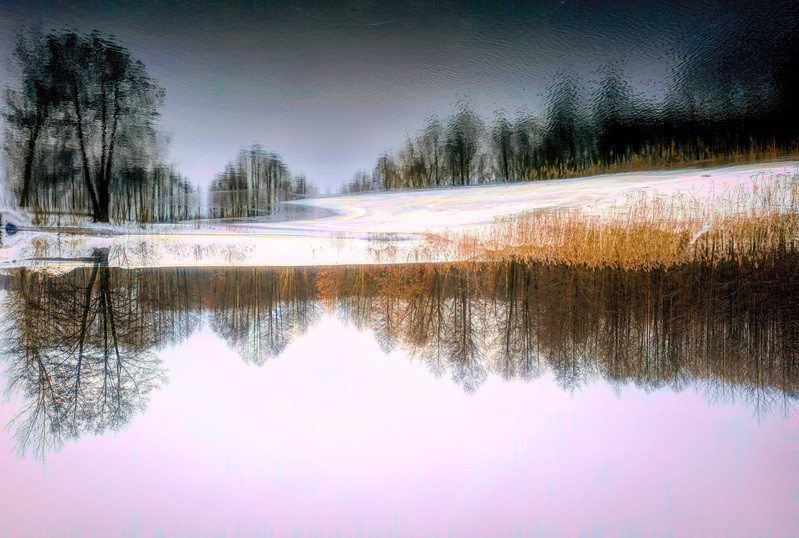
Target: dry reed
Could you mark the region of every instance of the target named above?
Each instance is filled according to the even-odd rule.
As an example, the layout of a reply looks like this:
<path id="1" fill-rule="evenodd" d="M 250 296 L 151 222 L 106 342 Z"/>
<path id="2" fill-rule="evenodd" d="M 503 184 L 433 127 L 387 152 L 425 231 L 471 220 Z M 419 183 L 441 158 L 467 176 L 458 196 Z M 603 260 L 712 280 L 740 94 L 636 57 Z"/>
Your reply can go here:
<path id="1" fill-rule="evenodd" d="M 723 261 L 765 259 L 781 251 L 795 250 L 799 244 L 799 173 L 763 177 L 748 188 L 743 186 L 701 199 L 677 192 L 668 197 L 651 197 L 641 193 L 631 195 L 625 204 L 596 214 L 574 208 L 530 212 L 491 225 L 487 232 L 466 234 L 457 239 L 456 249 L 462 258 L 496 261 L 508 259 L 566 264 L 593 268 L 648 269 L 701 260 L 713 264 Z"/>

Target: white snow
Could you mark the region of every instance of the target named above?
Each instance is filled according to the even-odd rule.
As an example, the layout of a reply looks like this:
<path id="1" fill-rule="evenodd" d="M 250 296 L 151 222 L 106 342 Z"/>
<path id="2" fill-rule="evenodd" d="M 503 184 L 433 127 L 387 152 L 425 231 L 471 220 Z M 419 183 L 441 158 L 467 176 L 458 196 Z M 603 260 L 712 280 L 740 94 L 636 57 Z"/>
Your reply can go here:
<path id="1" fill-rule="evenodd" d="M 109 264 L 122 267 L 204 266 L 245 265 L 283 266 L 446 261 L 452 255 L 424 240 L 427 234 L 459 233 L 482 228 L 502 218 L 537 209 L 579 207 L 590 213 L 599 213 L 621 205 L 633 195 L 644 193 L 648 196 L 671 195 L 678 192 L 699 200 L 732 189 L 751 189 L 777 175 L 799 173 L 799 160 L 709 169 L 617 174 L 564 180 L 556 180 L 410 191 L 386 192 L 303 200 L 289 203 L 313 206 L 334 211 L 334 216 L 300 221 L 259 223 L 250 221 L 225 224 L 208 223 L 197 229 L 187 225 L 172 226 L 160 225 L 144 230 L 105 226 L 92 228 L 98 233 L 81 234 L 42 232 L 23 232 L 13 238 L 13 244 L 0 249 L 0 268 L 23 265 L 67 269 L 76 264 L 65 260 L 89 256 L 95 248 L 110 248 Z"/>

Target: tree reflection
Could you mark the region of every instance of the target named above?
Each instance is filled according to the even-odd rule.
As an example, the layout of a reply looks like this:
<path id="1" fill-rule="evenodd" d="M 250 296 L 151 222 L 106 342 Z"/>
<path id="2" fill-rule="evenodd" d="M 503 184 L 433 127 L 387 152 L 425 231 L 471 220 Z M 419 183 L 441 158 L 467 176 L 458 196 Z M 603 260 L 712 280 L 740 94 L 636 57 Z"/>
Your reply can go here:
<path id="1" fill-rule="evenodd" d="M 160 287 L 146 274 L 110 270 L 107 264 L 107 251 L 96 250 L 90 268 L 56 277 L 20 270 L 10 287 L 7 302 L 7 318 L 10 322 L 6 334 L 8 368 L 6 372 L 10 391 L 23 397 L 27 401 L 10 423 L 18 453 L 23 454 L 29 451 L 44 460 L 49 449 L 58 449 L 66 440 L 78 438 L 87 433 L 100 434 L 106 431 L 117 431 L 127 425 L 134 414 L 146 407 L 150 393 L 165 381 L 165 368 L 151 349 L 179 339 L 186 334 L 180 330 L 181 324 L 173 324 L 174 330 L 167 330 L 162 322 L 165 312 L 144 300 L 155 292 L 147 287 Z"/>
<path id="2" fill-rule="evenodd" d="M 657 270 L 625 271 L 524 263 L 423 265 L 328 268 L 121 270 L 107 267 L 108 252 L 97 250 L 86 268 L 57 277 L 22 269 L 3 279 L 7 387 L 25 401 L 9 424 L 19 453 L 31 452 L 42 458 L 68 440 L 123 428 L 147 405 L 149 395 L 165 381 L 165 368 L 153 350 L 187 339 L 205 321 L 246 362 L 260 365 L 282 353 L 292 338 L 309 331 L 324 309 L 363 330 L 372 330 L 383 351 L 403 348 L 437 375 L 448 375 L 468 391 L 476 391 L 491 373 L 506 379 L 531 380 L 549 372 L 563 390 L 576 391 L 598 377 L 617 388 L 631 383 L 645 390 L 696 390 L 710 403 L 741 402 L 760 416 L 791 411 L 799 393 L 799 253 L 782 251 L 756 264 L 744 259 L 712 265 L 694 263 Z"/>
<path id="3" fill-rule="evenodd" d="M 398 343 L 437 374 L 447 373 L 467 390 L 475 390 L 490 371 L 507 379 L 534 379 L 549 370 L 564 390 L 575 391 L 598 376 L 615 386 L 632 383 L 648 391 L 666 387 L 678 391 L 691 387 L 712 402 L 742 401 L 760 415 L 775 411 L 787 413 L 797 396 L 799 377 L 796 370 L 799 347 L 799 315 L 795 308 L 799 294 L 799 255 L 783 252 L 759 265 L 743 260 L 712 266 L 699 263 L 651 271 L 596 270 L 544 264 L 525 264 L 512 260 L 503 264 L 439 265 L 328 270 L 320 278 L 320 297 L 341 316 L 364 328 L 372 328 L 384 349 Z"/>
<path id="4" fill-rule="evenodd" d="M 316 300 L 316 281 L 307 269 L 288 268 L 276 270 L 256 268 L 241 268 L 211 273 L 207 275 L 211 280 L 210 284 L 202 287 L 212 293 L 205 299 L 211 314 L 211 326 L 245 362 L 260 364 L 279 355 L 296 333 L 304 333 L 311 324 L 315 322 L 320 312 Z"/>
<path id="5" fill-rule="evenodd" d="M 526 271 L 517 261 L 509 262 L 503 279 L 496 283 L 497 299 L 495 306 L 497 319 L 498 332 L 494 348 L 496 352 L 493 368 L 505 379 L 511 379 L 518 376 L 526 380 L 537 378 L 542 372 L 542 365 L 539 344 L 541 337 L 539 322 L 542 306 L 539 302 L 537 293 L 538 277 L 536 269 Z"/>

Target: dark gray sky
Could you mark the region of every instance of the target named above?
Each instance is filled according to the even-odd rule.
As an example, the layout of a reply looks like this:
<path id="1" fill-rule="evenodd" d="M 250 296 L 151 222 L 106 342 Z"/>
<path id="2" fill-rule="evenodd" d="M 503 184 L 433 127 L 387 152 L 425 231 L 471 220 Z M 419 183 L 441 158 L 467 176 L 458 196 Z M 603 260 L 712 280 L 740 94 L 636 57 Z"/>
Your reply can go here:
<path id="1" fill-rule="evenodd" d="M 747 2 L 616 2 L 533 1 L 497 7 L 494 2 L 385 2 L 366 0 L 347 2 L 259 2 L 255 0 L 188 2 L 174 0 L 69 2 L 59 1 L 9 1 L 0 6 L 0 52 L 7 60 L 16 31 L 23 25 L 40 24 L 44 30 L 70 28 L 86 31 L 96 29 L 113 35 L 142 59 L 168 94 L 160 125 L 172 138 L 170 157 L 191 180 L 205 185 L 243 145 L 256 141 L 280 154 L 293 172 L 302 172 L 322 187 L 336 188 L 360 168 L 370 169 L 381 151 L 399 146 L 407 134 L 414 134 L 430 114 L 449 115 L 456 101 L 464 99 L 489 118 L 500 107 L 512 114 L 521 108 L 537 112 L 544 102 L 547 82 L 559 71 L 578 74 L 589 82 L 598 67 L 608 62 L 619 62 L 643 94 L 658 95 L 679 58 L 680 49 L 695 28 L 707 28 L 722 23 L 731 10 L 748 11 Z M 2 72 L 4 85 L 12 82 L 6 70 Z"/>

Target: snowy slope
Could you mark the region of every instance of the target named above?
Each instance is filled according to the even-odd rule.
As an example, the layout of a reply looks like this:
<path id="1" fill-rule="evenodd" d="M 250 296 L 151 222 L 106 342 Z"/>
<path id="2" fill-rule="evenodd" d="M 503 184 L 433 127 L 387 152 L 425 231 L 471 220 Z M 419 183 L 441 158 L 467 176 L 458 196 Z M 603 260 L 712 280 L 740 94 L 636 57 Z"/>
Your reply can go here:
<path id="1" fill-rule="evenodd" d="M 619 174 L 581 178 L 428 190 L 379 193 L 292 202 L 327 208 L 339 214 L 335 218 L 292 223 L 284 228 L 305 231 L 325 231 L 370 234 L 383 233 L 419 233 L 458 229 L 491 222 L 495 219 L 530 210 L 559 207 L 581 207 L 596 211 L 623 203 L 633 191 L 645 190 L 651 195 L 670 195 L 678 190 L 698 199 L 740 186 L 749 189 L 757 182 L 771 175 L 797 172 L 799 163 L 788 162 L 775 165 L 750 165 L 724 168 L 642 173 Z"/>
<path id="2" fill-rule="evenodd" d="M 304 200 L 291 203 L 330 210 L 332 216 L 302 221 L 261 223 L 249 221 L 222 225 L 208 224 L 197 230 L 187 226 L 159 226 L 131 233 L 131 229 L 102 227 L 105 233 L 69 234 L 30 232 L 15 238 L 12 246 L 0 249 L 0 267 L 26 265 L 72 267 L 73 263 L 63 260 L 90 256 L 94 248 L 111 248 L 110 263 L 123 267 L 243 265 L 317 265 L 443 261 L 450 255 L 424 242 L 424 234 L 462 231 L 477 229 L 498 219 L 531 210 L 562 207 L 580 207 L 597 214 L 622 204 L 634 193 L 645 192 L 651 196 L 679 193 L 698 199 L 737 188 L 749 189 L 777 174 L 797 174 L 799 161 L 768 164 L 662 172 L 618 174 L 572 179 L 398 192 L 387 192 Z"/>

